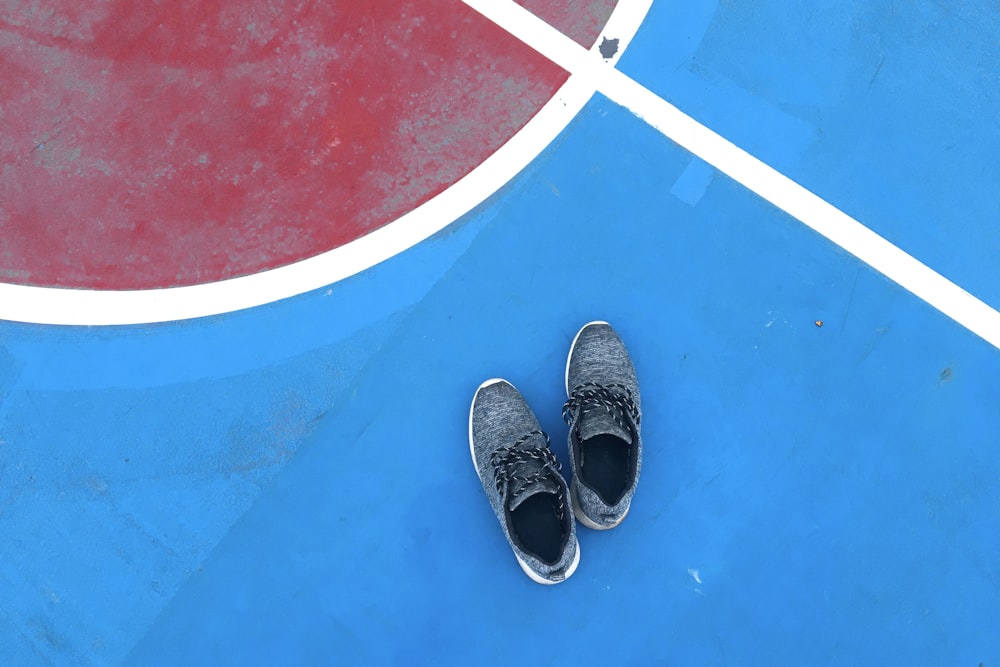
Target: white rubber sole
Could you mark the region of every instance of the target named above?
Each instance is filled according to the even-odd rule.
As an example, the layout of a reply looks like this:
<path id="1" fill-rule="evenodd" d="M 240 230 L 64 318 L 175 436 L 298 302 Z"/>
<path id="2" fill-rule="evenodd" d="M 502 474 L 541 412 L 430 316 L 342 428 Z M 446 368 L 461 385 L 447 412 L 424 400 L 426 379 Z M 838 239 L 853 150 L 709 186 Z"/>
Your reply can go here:
<path id="1" fill-rule="evenodd" d="M 472 431 L 474 408 L 479 391 L 496 383 L 503 382 L 514 386 L 506 380 L 501 378 L 492 378 L 482 383 L 477 389 L 474 395 L 470 406 L 468 432 L 470 453 L 476 473 L 482 484 L 482 478 L 475 454 Z M 576 551 L 573 561 L 561 581 L 553 581 L 542 578 L 536 573 L 514 552 L 515 557 L 519 565 L 526 575 L 535 582 L 544 585 L 553 585 L 566 580 L 573 574 L 579 565 L 580 557 L 580 549 L 578 541 Z"/>
<path id="2" fill-rule="evenodd" d="M 577 542 L 576 552 L 573 560 L 562 579 L 558 581 L 553 581 L 542 578 L 536 573 L 515 553 L 514 555 L 525 574 L 535 582 L 544 585 L 554 585 L 566 581 L 576 570 L 579 564 L 580 558 L 580 549 L 579 542 Z"/>
<path id="3" fill-rule="evenodd" d="M 569 399 L 570 391 L 568 384 L 568 378 L 570 363 L 577 341 L 584 330 L 593 325 L 602 324 L 610 326 L 609 322 L 598 320 L 586 323 L 577 333 L 571 344 L 569 353 L 567 358 L 564 376 L 564 385 L 567 397 Z"/>

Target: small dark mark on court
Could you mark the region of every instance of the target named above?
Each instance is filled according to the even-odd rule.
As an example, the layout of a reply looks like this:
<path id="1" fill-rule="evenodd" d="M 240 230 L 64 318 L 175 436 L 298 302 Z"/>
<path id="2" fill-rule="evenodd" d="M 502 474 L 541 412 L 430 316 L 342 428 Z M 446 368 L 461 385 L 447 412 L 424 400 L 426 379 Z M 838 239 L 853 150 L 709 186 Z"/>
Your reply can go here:
<path id="1" fill-rule="evenodd" d="M 599 50 L 602 56 L 606 59 L 610 59 L 617 53 L 619 46 L 619 39 L 613 39 L 603 38 L 602 42 L 599 47 Z"/>

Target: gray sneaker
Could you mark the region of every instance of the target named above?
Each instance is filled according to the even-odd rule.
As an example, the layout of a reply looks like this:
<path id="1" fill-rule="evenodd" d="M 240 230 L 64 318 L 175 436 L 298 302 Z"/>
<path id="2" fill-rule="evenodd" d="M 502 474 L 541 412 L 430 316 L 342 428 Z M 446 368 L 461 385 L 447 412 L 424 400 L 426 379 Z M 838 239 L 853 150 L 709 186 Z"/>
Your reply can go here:
<path id="1" fill-rule="evenodd" d="M 569 452 L 572 472 L 571 495 L 575 515 L 582 524 L 592 529 L 605 530 L 617 526 L 626 516 L 638 482 L 642 456 L 640 432 L 641 410 L 640 397 L 635 370 L 624 344 L 608 323 L 599 321 L 587 324 L 578 333 L 571 346 L 566 369 L 566 390 L 568 399 L 563 409 L 563 417 L 569 426 Z"/>
<path id="2" fill-rule="evenodd" d="M 571 576 L 578 566 L 580 553 L 576 537 L 574 517 L 569 502 L 569 487 L 559 471 L 559 464 L 549 447 L 548 436 L 543 433 L 535 416 L 517 389 L 505 380 L 493 379 L 482 384 L 475 394 L 470 411 L 469 430 L 470 447 L 476 471 L 495 513 L 521 567 L 532 580 L 542 584 L 555 584 Z"/>

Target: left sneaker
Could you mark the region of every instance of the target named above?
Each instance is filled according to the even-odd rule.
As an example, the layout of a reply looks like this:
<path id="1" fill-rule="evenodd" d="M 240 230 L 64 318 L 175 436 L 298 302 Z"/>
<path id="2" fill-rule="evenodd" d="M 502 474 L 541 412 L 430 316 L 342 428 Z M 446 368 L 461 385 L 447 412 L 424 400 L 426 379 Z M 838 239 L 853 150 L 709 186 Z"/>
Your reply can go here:
<path id="1" fill-rule="evenodd" d="M 549 446 L 548 436 L 543 433 L 534 414 L 515 387 L 501 378 L 482 383 L 473 397 L 469 420 L 469 436 L 472 458 L 477 473 L 496 516 L 521 568 L 534 581 L 541 584 L 554 584 L 569 578 L 578 567 L 580 555 L 567 483 L 560 473 L 560 466 Z"/>
<path id="2" fill-rule="evenodd" d="M 569 426 L 569 452 L 572 471 L 571 494 L 575 516 L 582 524 L 592 529 L 605 530 L 619 525 L 628 512 L 638 481 L 642 458 L 642 446 L 640 434 L 641 411 L 640 396 L 635 370 L 622 340 L 607 322 L 597 321 L 585 325 L 578 333 L 571 346 L 566 369 L 566 390 L 568 399 L 563 408 L 563 417 Z"/>

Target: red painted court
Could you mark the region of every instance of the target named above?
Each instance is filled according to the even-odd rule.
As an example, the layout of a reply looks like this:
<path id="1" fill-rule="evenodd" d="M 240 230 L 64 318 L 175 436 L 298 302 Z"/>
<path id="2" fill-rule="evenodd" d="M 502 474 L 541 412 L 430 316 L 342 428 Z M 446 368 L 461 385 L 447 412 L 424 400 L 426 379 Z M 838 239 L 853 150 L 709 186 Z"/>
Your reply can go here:
<path id="1" fill-rule="evenodd" d="M 237 4 L 189 0 L 176 3 L 119 2 L 61 3 L 46 8 L 23 3 L 3 15 L 0 34 L 0 103 L 2 110 L 0 208 L 0 281 L 28 285 L 122 290 L 192 285 L 255 273 L 326 252 L 382 226 L 441 192 L 501 146 L 529 120 L 567 78 L 565 72 L 461 3 L 417 2 L 296 3 L 253 0 Z M 536 2 L 524 3 L 589 47 L 613 8 L 612 0 Z"/>

